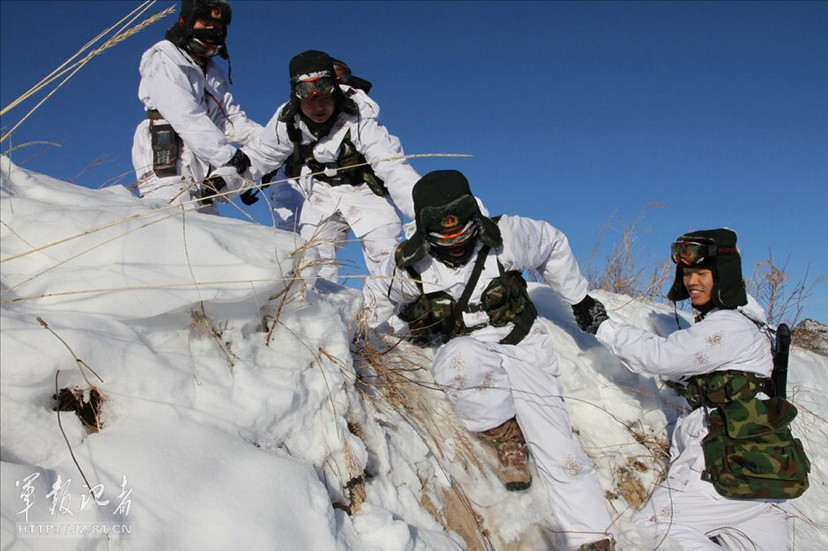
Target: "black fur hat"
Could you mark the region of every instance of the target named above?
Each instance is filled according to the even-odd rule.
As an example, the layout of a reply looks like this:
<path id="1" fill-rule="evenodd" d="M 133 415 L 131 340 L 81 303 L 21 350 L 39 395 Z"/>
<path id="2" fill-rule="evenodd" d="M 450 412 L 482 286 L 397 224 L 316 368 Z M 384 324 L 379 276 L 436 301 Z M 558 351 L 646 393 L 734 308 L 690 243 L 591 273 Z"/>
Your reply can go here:
<path id="1" fill-rule="evenodd" d="M 220 45 L 214 54 L 229 60 L 229 56 L 226 44 L 227 30 L 232 18 L 232 13 L 229 3 L 225 0 L 182 0 L 181 10 L 179 19 L 167 32 L 164 38 L 195 55 L 197 59 L 203 57 L 203 53 L 199 50 L 204 46 L 199 44 L 199 40 Z M 196 33 L 194 26 L 197 19 L 202 19 L 223 25 L 222 29 L 204 29 L 197 32 L 203 33 L 195 41 Z"/>
<path id="2" fill-rule="evenodd" d="M 715 244 L 717 251 L 717 255 L 706 258 L 696 266 L 710 268 L 713 273 L 714 283 L 714 288 L 711 300 L 715 306 L 721 309 L 734 309 L 747 303 L 747 296 L 741 268 L 741 259 L 737 245 L 737 236 L 735 232 L 726 228 L 695 231 L 680 236 L 676 241 L 688 241 L 709 242 Z M 674 302 L 689 299 L 689 294 L 683 283 L 683 266 L 677 263 L 675 279 L 668 293 L 668 299 Z"/>
<path id="3" fill-rule="evenodd" d="M 226 26 L 230 24 L 232 17 L 232 12 L 229 3 L 225 0 L 182 0 L 181 11 L 180 16 L 190 28 L 196 19 L 203 19 L 222 24 Z"/>
<path id="4" fill-rule="evenodd" d="M 330 78 L 333 82 L 337 82 L 333 59 L 325 52 L 317 50 L 308 50 L 293 57 L 289 64 L 290 90 L 290 101 L 280 116 L 280 121 L 285 122 L 300 112 L 299 107 L 299 101 L 295 94 L 295 85 L 303 75 L 314 75 L 318 77 Z M 345 97 L 340 88 L 336 85 L 333 95 L 338 110 L 354 116 L 359 112 L 359 108 L 352 99 Z"/>
<path id="5" fill-rule="evenodd" d="M 336 75 L 332 59 L 327 53 L 316 50 L 308 50 L 293 57 L 289 64 L 289 72 L 290 76 L 291 90 L 300 77 L 304 75 L 317 74 L 314 76 L 330 78 L 335 81 Z"/>
<path id="6" fill-rule="evenodd" d="M 456 215 L 461 221 L 476 217 L 480 225 L 479 239 L 485 244 L 495 248 L 502 244 L 500 230 L 494 221 L 482 215 L 476 200 L 472 194 L 467 180 L 463 174 L 455 170 L 439 170 L 430 172 L 421 178 L 414 186 L 412 193 L 415 215 L 416 230 L 412 236 L 401 244 L 398 257 L 402 266 L 409 266 L 419 261 L 428 253 L 429 244 L 425 236 L 431 231 L 438 231 L 444 218 L 449 215 Z"/>

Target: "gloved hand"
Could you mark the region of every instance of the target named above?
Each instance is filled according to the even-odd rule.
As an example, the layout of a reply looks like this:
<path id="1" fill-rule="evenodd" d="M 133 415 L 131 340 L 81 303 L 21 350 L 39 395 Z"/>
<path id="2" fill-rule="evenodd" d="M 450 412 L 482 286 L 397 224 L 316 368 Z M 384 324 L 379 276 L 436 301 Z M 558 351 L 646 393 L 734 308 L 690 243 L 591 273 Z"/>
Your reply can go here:
<path id="1" fill-rule="evenodd" d="M 604 305 L 600 302 L 587 295 L 582 301 L 577 304 L 571 306 L 577 323 L 581 330 L 595 335 L 601 323 L 609 319 Z"/>
<path id="2" fill-rule="evenodd" d="M 257 188 L 250 188 L 240 194 L 240 198 L 243 204 L 250 206 L 260 200 L 257 196 Z"/>
<path id="3" fill-rule="evenodd" d="M 226 193 L 241 189 L 246 183 L 243 177 L 238 173 L 236 168 L 229 163 L 217 169 L 213 170 L 211 174 L 204 180 L 200 183 L 200 195 L 203 200 L 212 197 L 208 204 L 218 200 L 222 202 L 227 202 L 227 198 L 223 195 L 215 197 L 220 192 Z"/>
<path id="4" fill-rule="evenodd" d="M 203 205 L 212 205 L 218 197 L 215 197 L 223 191 L 227 186 L 225 179 L 219 175 L 213 175 L 202 181 L 200 185 L 198 194 L 199 198 L 199 203 Z"/>
<path id="5" fill-rule="evenodd" d="M 250 168 L 251 162 L 248 157 L 241 149 L 237 149 L 233 156 L 224 166 L 230 166 L 234 168 L 239 175 L 243 174 L 246 170 Z"/>

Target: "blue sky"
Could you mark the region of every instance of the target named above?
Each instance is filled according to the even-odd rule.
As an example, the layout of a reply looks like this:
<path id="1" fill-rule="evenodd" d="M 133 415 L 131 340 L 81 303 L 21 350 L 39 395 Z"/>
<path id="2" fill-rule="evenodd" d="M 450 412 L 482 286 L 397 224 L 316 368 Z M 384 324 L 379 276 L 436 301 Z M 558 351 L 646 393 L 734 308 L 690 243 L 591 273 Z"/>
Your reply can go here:
<path id="1" fill-rule="evenodd" d="M 373 97 L 382 105 L 381 120 L 401 140 L 407 153 L 465 153 L 472 159 L 416 159 L 412 164 L 421 173 L 449 167 L 462 170 L 492 213 L 519 214 L 548 221 L 565 231 L 583 267 L 601 234 L 603 244 L 592 266 L 601 265 L 611 245 L 621 240 L 620 228 L 639 219 L 635 255 L 641 267 L 663 261 L 671 241 L 685 231 L 727 226 L 738 231 L 746 274 L 769 254 L 788 271 L 791 287 L 808 275 L 810 282 L 828 274 L 828 32 L 828 2 L 275 2 L 235 0 L 229 38 L 234 93 L 250 117 L 264 124 L 288 96 L 287 65 L 292 56 L 309 48 L 321 49 L 348 61 L 355 73 L 374 82 Z M 25 147 L 12 153 L 13 160 L 24 167 L 93 188 L 114 181 L 132 183 L 130 152 L 133 130 L 144 114 L 137 96 L 139 57 L 175 20 L 169 16 L 91 60 L 24 123 L 0 149 L 34 140 L 58 143 L 60 147 Z M 0 1 L 0 102 L 3 108 L 104 30 L 142 3 L 131 1 Z M 828 322 L 828 284 L 816 284 L 803 315 Z M 43 93 L 3 115 L 0 127 L 11 128 L 42 98 Z M 268 223 L 262 200 L 250 211 L 263 223 Z M 146 14 L 155 14 L 174 3 L 157 2 Z"/>

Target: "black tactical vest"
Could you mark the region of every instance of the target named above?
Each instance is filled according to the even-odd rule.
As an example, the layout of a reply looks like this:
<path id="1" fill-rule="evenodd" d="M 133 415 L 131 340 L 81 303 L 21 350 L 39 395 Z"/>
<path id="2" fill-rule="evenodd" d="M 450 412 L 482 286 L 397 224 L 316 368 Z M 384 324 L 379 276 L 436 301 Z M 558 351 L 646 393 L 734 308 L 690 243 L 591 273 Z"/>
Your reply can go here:
<path id="1" fill-rule="evenodd" d="M 288 134 L 294 146 L 294 152 L 285 162 L 285 175 L 289 178 L 299 178 L 303 166 L 307 165 L 314 174 L 314 178 L 333 186 L 347 185 L 356 186 L 366 183 L 374 194 L 383 197 L 388 195 L 388 191 L 383 180 L 378 177 L 371 166 L 366 160 L 365 156 L 357 151 L 351 139 L 351 133 L 349 129 L 339 147 L 337 159 L 334 163 L 321 163 L 314 156 L 313 151 L 316 141 L 308 144 L 302 144 L 302 135 L 292 120 L 287 123 Z M 326 171 L 334 171 L 332 175 L 325 174 Z"/>

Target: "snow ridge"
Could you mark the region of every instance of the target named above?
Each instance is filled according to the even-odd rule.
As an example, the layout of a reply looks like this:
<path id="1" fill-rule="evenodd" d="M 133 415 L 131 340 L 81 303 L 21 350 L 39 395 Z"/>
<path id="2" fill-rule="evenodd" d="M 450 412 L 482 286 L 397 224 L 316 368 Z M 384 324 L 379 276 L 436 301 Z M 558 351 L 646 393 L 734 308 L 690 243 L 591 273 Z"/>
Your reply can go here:
<path id="1" fill-rule="evenodd" d="M 561 541 L 542 485 L 515 494 L 504 490 L 492 472 L 495 454 L 461 426 L 428 370 L 433 351 L 387 337 L 366 339 L 359 330 L 361 292 L 293 276 L 306 261 L 298 236 L 244 221 L 224 219 L 134 198 L 123 187 L 90 190 L 21 169 L 0 156 L 0 258 L 2 298 L 0 325 L 0 467 L 3 480 L 0 549 L 357 550 L 555 549 Z M 568 307 L 544 286 L 530 284 L 531 295 L 555 338 L 565 396 L 575 432 L 595 464 L 617 525 L 620 549 L 675 549 L 670 542 L 648 541 L 629 519 L 665 470 L 668 437 L 683 401 L 655 378 L 628 373 L 593 337 L 578 331 Z M 828 361 L 824 354 L 793 348 L 788 386 L 800 413 L 794 427 L 813 462 L 811 490 L 790 505 L 792 549 L 808 550 L 828 547 L 825 474 L 826 401 L 819 392 Z M 672 309 L 596 291 L 613 318 L 666 334 L 678 326 Z M 76 389 L 88 397 L 91 385 L 105 397 L 97 416 L 100 427 L 87 427 L 73 411 L 55 412 L 53 395 L 61 388 Z"/>

